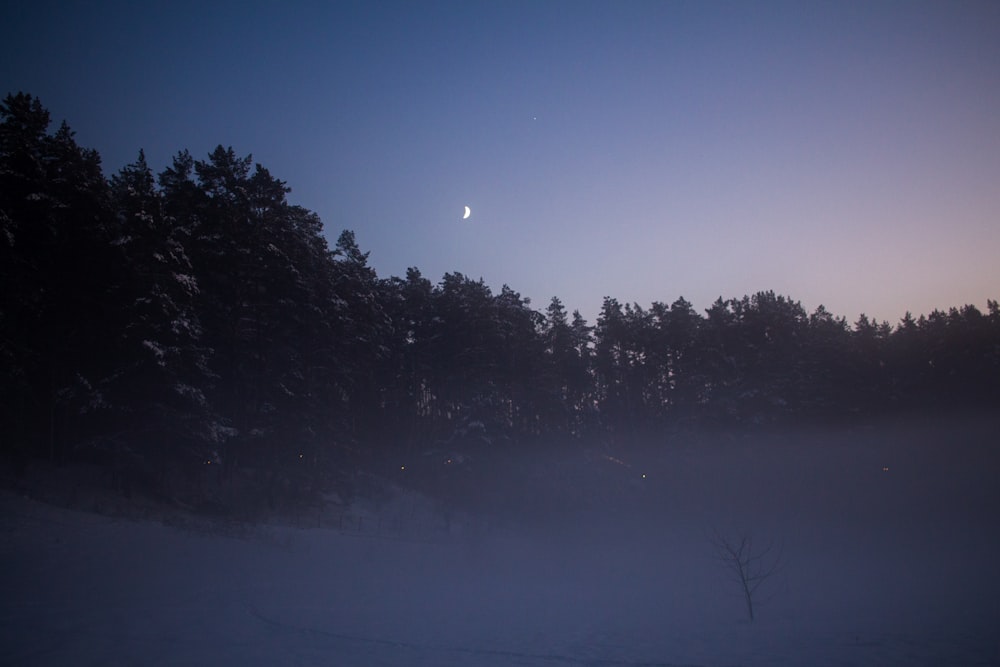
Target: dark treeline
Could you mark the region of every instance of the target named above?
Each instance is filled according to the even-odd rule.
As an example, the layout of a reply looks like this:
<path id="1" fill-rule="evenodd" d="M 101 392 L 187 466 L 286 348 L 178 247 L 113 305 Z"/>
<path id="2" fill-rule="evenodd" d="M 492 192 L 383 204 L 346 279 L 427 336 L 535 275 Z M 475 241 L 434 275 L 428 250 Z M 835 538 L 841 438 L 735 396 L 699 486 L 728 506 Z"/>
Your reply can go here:
<path id="1" fill-rule="evenodd" d="M 0 427 L 5 455 L 22 466 L 32 459 L 95 462 L 108 467 L 123 492 L 137 486 L 178 499 L 261 498 L 274 504 L 305 502 L 331 485 L 344 490 L 355 471 L 400 469 L 400 462 L 430 460 L 457 468 L 483 456 L 499 462 L 503 452 L 670 441 L 671 435 L 701 428 L 766 428 L 773 425 L 857 422 L 901 411 L 997 406 L 1000 395 L 1000 307 L 992 300 L 986 314 L 971 305 L 904 320 L 893 326 L 863 317 L 853 324 L 820 308 L 810 314 L 790 298 L 767 292 L 714 302 L 702 315 L 684 298 L 643 308 L 607 298 L 593 326 L 555 299 L 541 312 L 508 286 L 495 294 L 483 282 L 452 272 L 435 285 L 414 268 L 403 277 L 379 278 L 349 230 L 329 248 L 317 215 L 286 200 L 289 188 L 260 165 L 220 146 L 201 161 L 182 151 L 156 176 L 142 156 L 107 179 L 96 152 L 79 147 L 65 123 L 53 133 L 48 112 L 31 95 L 7 95 L 0 111 Z"/>

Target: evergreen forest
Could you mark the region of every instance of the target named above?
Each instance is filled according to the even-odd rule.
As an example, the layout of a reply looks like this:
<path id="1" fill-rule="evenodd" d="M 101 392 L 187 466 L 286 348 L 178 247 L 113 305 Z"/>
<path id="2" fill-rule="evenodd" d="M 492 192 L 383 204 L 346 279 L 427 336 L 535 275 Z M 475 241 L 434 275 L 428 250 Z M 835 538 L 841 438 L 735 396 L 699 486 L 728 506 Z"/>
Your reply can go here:
<path id="1" fill-rule="evenodd" d="M 510 286 L 495 292 L 481 279 L 449 272 L 436 282 L 412 267 L 402 276 L 378 276 L 351 230 L 341 230 L 331 248 L 318 215 L 288 201 L 289 187 L 263 166 L 220 145 L 201 160 L 183 149 L 156 175 L 140 150 L 134 162 L 107 178 L 98 152 L 79 146 L 65 122 L 56 129 L 38 98 L 23 93 L 7 95 L 0 107 L 0 438 L 4 460 L 17 470 L 37 461 L 99 465 L 121 494 L 148 494 L 218 511 L 303 506 L 333 490 L 345 497 L 365 492 L 366 479 L 392 479 L 449 502 L 469 505 L 525 470 L 519 462 L 593 451 L 620 458 L 639 443 L 665 448 L 693 433 L 860 425 L 901 415 L 1000 408 L 1000 305 L 990 299 L 985 313 L 970 304 L 882 323 L 863 316 L 853 323 L 821 307 L 808 313 L 791 297 L 768 291 L 717 300 L 701 313 L 683 298 L 643 305 L 606 298 L 592 324 L 554 297 L 540 310 Z"/>

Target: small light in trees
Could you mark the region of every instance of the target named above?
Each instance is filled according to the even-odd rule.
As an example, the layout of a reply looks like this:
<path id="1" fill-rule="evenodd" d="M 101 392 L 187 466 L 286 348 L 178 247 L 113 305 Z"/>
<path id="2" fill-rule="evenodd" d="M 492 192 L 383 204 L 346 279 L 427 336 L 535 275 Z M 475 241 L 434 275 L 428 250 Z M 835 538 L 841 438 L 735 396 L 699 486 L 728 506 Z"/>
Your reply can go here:
<path id="1" fill-rule="evenodd" d="M 405 471 L 405 465 L 401 465 L 400 468 L 401 471 Z"/>
<path id="2" fill-rule="evenodd" d="M 887 472 L 889 471 L 889 467 L 887 466 L 883 466 L 882 469 L 883 472 Z"/>

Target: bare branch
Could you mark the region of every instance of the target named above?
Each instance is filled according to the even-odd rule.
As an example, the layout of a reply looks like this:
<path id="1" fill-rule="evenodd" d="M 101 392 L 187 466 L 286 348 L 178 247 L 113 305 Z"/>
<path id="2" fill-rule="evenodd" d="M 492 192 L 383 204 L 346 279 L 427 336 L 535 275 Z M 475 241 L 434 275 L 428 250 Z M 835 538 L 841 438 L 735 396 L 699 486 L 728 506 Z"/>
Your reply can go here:
<path id="1" fill-rule="evenodd" d="M 760 586 L 783 566 L 783 550 L 780 546 L 776 547 L 772 539 L 764 549 L 755 552 L 752 535 L 742 533 L 737 540 L 731 540 L 721 535 L 718 531 L 713 529 L 713 534 L 710 540 L 714 547 L 718 558 L 730 572 L 743 593 L 750 622 L 754 621 L 754 594 Z"/>

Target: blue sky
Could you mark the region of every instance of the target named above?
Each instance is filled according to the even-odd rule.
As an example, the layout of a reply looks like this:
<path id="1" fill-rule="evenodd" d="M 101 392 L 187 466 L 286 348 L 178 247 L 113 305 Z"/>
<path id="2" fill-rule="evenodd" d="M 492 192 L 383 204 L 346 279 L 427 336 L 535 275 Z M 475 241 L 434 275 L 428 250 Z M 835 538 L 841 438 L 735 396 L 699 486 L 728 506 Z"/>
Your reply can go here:
<path id="1" fill-rule="evenodd" d="M 543 309 L 554 294 L 593 322 L 605 295 L 644 306 L 684 296 L 702 310 L 715 299 L 770 289 L 797 299 L 810 311 L 821 305 L 853 321 L 861 312 L 895 323 L 902 315 L 1000 298 L 1000 2 L 504 2 L 133 3 L 30 2 L 0 9 L 0 93 L 23 91 L 39 96 L 56 121 L 67 119 L 81 144 L 100 151 L 108 175 L 134 159 L 141 147 L 157 171 L 184 147 L 201 159 L 219 143 L 252 155 L 292 187 L 291 200 L 319 213 L 332 241 L 343 228 L 353 229 L 380 276 L 401 275 L 413 265 L 435 282 L 448 270 L 483 278 L 496 290 L 505 282 Z"/>

